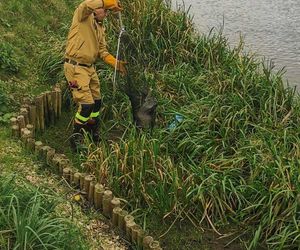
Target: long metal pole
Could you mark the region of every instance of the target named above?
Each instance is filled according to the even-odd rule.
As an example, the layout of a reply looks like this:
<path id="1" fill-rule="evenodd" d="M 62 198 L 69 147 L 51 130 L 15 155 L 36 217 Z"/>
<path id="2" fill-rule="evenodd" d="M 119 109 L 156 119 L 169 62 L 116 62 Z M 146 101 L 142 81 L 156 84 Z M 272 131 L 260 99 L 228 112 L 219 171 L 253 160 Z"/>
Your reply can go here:
<path id="1" fill-rule="evenodd" d="M 123 25 L 122 19 L 121 12 L 118 12 L 118 16 L 120 24 L 120 32 L 118 38 L 117 48 L 116 59 L 117 59 L 115 64 L 113 80 L 113 97 L 115 97 L 116 89 L 116 81 L 117 71 L 118 63 L 120 55 L 120 46 L 122 34 L 125 32 L 125 27 Z"/>

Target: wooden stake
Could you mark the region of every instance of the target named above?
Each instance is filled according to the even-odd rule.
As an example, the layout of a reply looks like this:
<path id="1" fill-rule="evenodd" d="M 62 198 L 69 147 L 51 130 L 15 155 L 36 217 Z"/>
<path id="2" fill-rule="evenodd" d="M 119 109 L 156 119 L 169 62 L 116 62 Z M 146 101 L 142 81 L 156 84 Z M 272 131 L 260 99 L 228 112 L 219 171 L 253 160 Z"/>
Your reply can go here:
<path id="1" fill-rule="evenodd" d="M 23 97 L 22 103 L 23 103 L 22 107 L 26 107 L 29 106 L 30 102 L 31 104 L 31 99 L 29 97 L 25 97 L 24 99 Z"/>
<path id="2" fill-rule="evenodd" d="M 124 218 L 125 223 L 129 222 L 130 221 L 134 221 L 134 217 L 131 215 L 127 214 Z"/>
<path id="3" fill-rule="evenodd" d="M 33 139 L 35 137 L 34 130 L 34 126 L 31 124 L 27 124 L 26 127 L 32 134 Z"/>
<path id="4" fill-rule="evenodd" d="M 33 152 L 35 147 L 35 139 L 33 138 L 28 138 L 27 141 L 26 146 L 28 151 Z"/>
<path id="5" fill-rule="evenodd" d="M 20 132 L 23 127 L 24 129 L 26 125 L 25 124 L 25 119 L 23 115 L 19 115 L 17 118 L 18 123 L 20 130 Z"/>
<path id="6" fill-rule="evenodd" d="M 124 232 L 125 230 L 125 221 L 124 219 L 127 214 L 128 216 L 128 212 L 124 210 L 123 210 L 121 211 L 120 212 L 118 218 L 118 226 L 120 230 Z"/>
<path id="7" fill-rule="evenodd" d="M 70 165 L 70 174 L 69 172 L 70 178 L 70 185 L 72 185 L 73 181 L 74 172 L 73 167 L 74 166 Z"/>
<path id="8" fill-rule="evenodd" d="M 59 169 L 61 162 L 61 161 L 65 159 L 63 154 L 54 154 L 54 155 L 51 162 L 52 163 L 51 165 L 53 166 L 51 166 L 53 169 L 55 173 L 59 173 Z"/>
<path id="9" fill-rule="evenodd" d="M 44 116 L 45 127 L 49 125 L 48 110 L 47 99 L 47 95 L 46 93 L 48 92 L 43 92 L 45 93 L 42 93 L 43 100 Z"/>
<path id="10" fill-rule="evenodd" d="M 113 210 L 112 217 L 112 223 L 116 228 L 118 225 L 118 221 L 119 213 L 123 210 L 119 207 L 115 207 Z"/>
<path id="11" fill-rule="evenodd" d="M 27 130 L 27 128 L 21 128 L 21 139 L 23 135 L 25 130 Z"/>
<path id="12" fill-rule="evenodd" d="M 59 119 L 61 117 L 62 105 L 62 93 L 60 88 L 58 88 L 60 87 L 56 88 L 58 104 L 58 108 L 57 113 Z"/>
<path id="13" fill-rule="evenodd" d="M 58 105 L 56 91 L 54 90 L 51 91 L 51 96 L 53 108 L 54 115 L 55 121 L 57 120 L 58 116 Z"/>
<path id="14" fill-rule="evenodd" d="M 112 192 L 113 191 L 107 190 L 106 190 L 103 195 L 103 199 L 102 203 L 103 207 L 103 214 L 107 217 L 111 217 L 112 212 L 110 204 L 111 204 L 111 201 L 113 197 Z"/>
<path id="15" fill-rule="evenodd" d="M 95 181 L 91 181 L 90 184 L 88 196 L 88 199 L 91 205 L 92 204 L 93 206 L 94 202 L 94 195 L 95 183 L 96 185 Z"/>
<path id="16" fill-rule="evenodd" d="M 140 227 L 137 229 L 137 244 L 139 248 L 142 248 L 143 246 L 143 240 L 145 235 L 145 231 Z"/>
<path id="17" fill-rule="evenodd" d="M 25 147 L 26 147 L 27 139 L 32 137 L 32 135 L 30 131 L 28 129 L 24 128 L 22 131 L 21 139 Z"/>
<path id="18" fill-rule="evenodd" d="M 136 224 L 134 221 L 134 220 L 130 221 L 127 221 L 125 226 L 126 226 L 125 232 L 126 230 L 126 235 L 127 239 L 131 241 L 132 237 L 132 229 Z"/>
<path id="19" fill-rule="evenodd" d="M 104 188 L 102 184 L 98 183 L 95 185 L 94 192 L 94 205 L 96 209 L 102 209 L 102 203 L 104 191 Z"/>
<path id="20" fill-rule="evenodd" d="M 29 124 L 29 117 L 28 110 L 25 108 L 20 108 L 20 115 L 23 115 L 24 116 L 25 126 L 28 124 Z"/>
<path id="21" fill-rule="evenodd" d="M 50 147 L 46 145 L 44 145 L 43 147 L 42 145 L 41 152 L 41 157 L 44 162 L 48 161 L 47 160 L 47 153 L 50 149 Z"/>
<path id="22" fill-rule="evenodd" d="M 145 236 L 143 239 L 143 249 L 145 250 L 149 250 L 150 249 L 150 245 L 153 241 L 153 237 L 149 236 Z"/>
<path id="23" fill-rule="evenodd" d="M 12 136 L 16 138 L 20 138 L 20 129 L 18 125 L 13 125 L 12 128 Z"/>
<path id="24" fill-rule="evenodd" d="M 88 174 L 84 173 L 81 173 L 80 178 L 80 190 L 83 190 L 84 186 L 84 182 L 85 176 Z"/>
<path id="25" fill-rule="evenodd" d="M 10 120 L 11 126 L 18 125 L 18 122 L 16 117 L 14 117 L 10 118 Z"/>
<path id="26" fill-rule="evenodd" d="M 49 148 L 47 152 L 46 159 L 46 163 L 48 166 L 52 166 L 52 160 L 55 154 L 55 149 L 53 148 Z"/>
<path id="27" fill-rule="evenodd" d="M 114 197 L 111 201 L 111 206 L 113 210 L 115 207 L 120 207 L 121 202 L 119 198 Z"/>
<path id="28" fill-rule="evenodd" d="M 41 96 L 36 96 L 35 99 L 34 104 L 35 102 L 35 112 L 36 118 L 35 122 L 36 126 L 36 131 L 41 131 L 41 123 L 40 118 L 42 98 Z"/>
<path id="29" fill-rule="evenodd" d="M 72 183 L 75 188 L 79 188 L 80 186 L 80 179 L 81 173 L 77 172 L 75 174 L 74 172 L 73 179 Z"/>
<path id="30" fill-rule="evenodd" d="M 39 130 L 43 132 L 45 129 L 44 111 L 44 106 L 43 97 L 44 99 L 43 95 L 39 95 L 38 97 L 37 95 L 35 102 L 36 102 L 37 114 L 37 121 L 36 119 L 39 129 Z"/>
<path id="31" fill-rule="evenodd" d="M 54 108 L 52 100 L 52 93 L 51 91 L 47 91 L 46 93 L 47 101 L 48 112 L 49 124 L 50 124 L 54 125 L 55 123 L 55 115 Z"/>
<path id="32" fill-rule="evenodd" d="M 29 112 L 29 107 L 31 103 L 31 102 L 29 99 L 25 104 L 24 101 L 20 108 L 24 108 L 25 109 Z"/>
<path id="33" fill-rule="evenodd" d="M 89 175 L 86 175 L 84 178 L 83 190 L 87 199 L 88 199 L 89 195 L 90 184 L 93 179 L 93 176 Z"/>
<path id="34" fill-rule="evenodd" d="M 35 105 L 30 105 L 29 108 L 29 116 L 30 124 L 32 124 L 34 128 L 35 131 L 36 129 L 38 130 L 41 128 L 36 126 L 37 114 L 36 116 L 37 110 Z"/>
<path id="35" fill-rule="evenodd" d="M 41 149 L 43 145 L 44 144 L 40 141 L 36 141 L 35 144 L 35 154 L 36 156 L 40 156 Z"/>
<path id="36" fill-rule="evenodd" d="M 119 201 L 121 200 L 115 197 L 111 200 L 110 208 L 111 212 L 110 211 L 110 215 L 112 218 L 113 210 L 114 208 L 119 207 L 120 207 L 121 202 Z"/>
<path id="37" fill-rule="evenodd" d="M 149 244 L 149 248 L 152 250 L 160 250 L 161 249 L 159 241 L 153 241 Z"/>
<path id="38" fill-rule="evenodd" d="M 44 108 L 45 116 L 45 123 L 48 127 L 50 124 L 50 112 L 48 99 L 48 95 L 51 95 L 51 92 L 49 91 L 47 91 L 43 93 Z"/>
<path id="39" fill-rule="evenodd" d="M 58 162 L 58 173 L 61 175 L 63 175 L 63 170 L 64 168 L 69 166 L 70 162 L 69 160 L 65 158 L 61 155 L 61 157 L 59 161 Z"/>
<path id="40" fill-rule="evenodd" d="M 69 184 L 70 182 L 70 169 L 71 168 L 67 167 L 63 169 L 63 177 Z"/>
<path id="41" fill-rule="evenodd" d="M 135 224 L 131 229 L 132 229 L 132 234 L 131 241 L 136 244 L 138 244 L 138 234 L 141 229 L 142 231 L 142 229 L 139 225 Z"/>

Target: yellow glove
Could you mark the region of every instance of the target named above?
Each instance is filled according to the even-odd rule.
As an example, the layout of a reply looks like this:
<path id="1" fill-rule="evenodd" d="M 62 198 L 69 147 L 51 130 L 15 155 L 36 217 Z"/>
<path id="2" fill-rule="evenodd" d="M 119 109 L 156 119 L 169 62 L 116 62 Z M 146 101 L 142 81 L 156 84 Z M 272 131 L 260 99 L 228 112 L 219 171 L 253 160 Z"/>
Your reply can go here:
<path id="1" fill-rule="evenodd" d="M 120 71 L 120 72 L 122 76 L 126 75 L 127 72 L 125 66 L 127 63 L 127 62 L 119 60 L 118 60 L 113 56 L 110 54 L 108 55 L 103 59 L 106 64 L 111 65 L 114 69 L 116 65 L 117 62 L 117 70 Z"/>
<path id="2" fill-rule="evenodd" d="M 103 0 L 104 6 L 103 5 L 104 9 L 106 9 L 111 10 L 115 12 L 121 11 L 122 9 L 119 4 L 118 0 Z"/>

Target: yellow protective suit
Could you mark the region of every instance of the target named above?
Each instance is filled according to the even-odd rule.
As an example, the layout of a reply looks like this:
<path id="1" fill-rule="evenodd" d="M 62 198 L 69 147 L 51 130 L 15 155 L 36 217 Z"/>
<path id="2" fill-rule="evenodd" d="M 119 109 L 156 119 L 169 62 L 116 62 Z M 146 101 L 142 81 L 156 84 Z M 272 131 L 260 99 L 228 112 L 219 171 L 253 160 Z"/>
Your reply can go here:
<path id="1" fill-rule="evenodd" d="M 101 99 L 100 90 L 100 83 L 93 64 L 95 63 L 96 59 L 100 57 L 106 63 L 113 67 L 117 64 L 117 68 L 123 75 L 127 72 L 122 61 L 118 61 L 108 52 L 105 37 L 105 30 L 102 24 L 96 21 L 93 13 L 95 9 L 100 8 L 109 9 L 113 11 L 118 11 L 120 8 L 116 0 L 104 0 L 103 2 L 100 0 L 86 0 L 81 3 L 75 11 L 74 14 L 71 27 L 68 36 L 65 55 L 66 61 L 64 68 L 66 78 L 72 91 L 73 98 L 76 103 L 83 104 L 93 104 L 95 100 Z"/>

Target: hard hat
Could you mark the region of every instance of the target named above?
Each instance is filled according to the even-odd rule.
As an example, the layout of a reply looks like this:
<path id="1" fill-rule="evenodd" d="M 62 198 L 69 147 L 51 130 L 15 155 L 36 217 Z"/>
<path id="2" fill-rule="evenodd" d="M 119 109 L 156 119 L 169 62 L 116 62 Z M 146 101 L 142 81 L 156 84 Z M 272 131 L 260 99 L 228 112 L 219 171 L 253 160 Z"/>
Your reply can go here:
<path id="1" fill-rule="evenodd" d="M 122 8 L 121 8 L 119 3 L 118 0 L 103 0 L 103 8 L 109 10 L 113 10 L 111 11 L 117 12 L 122 10 Z"/>

